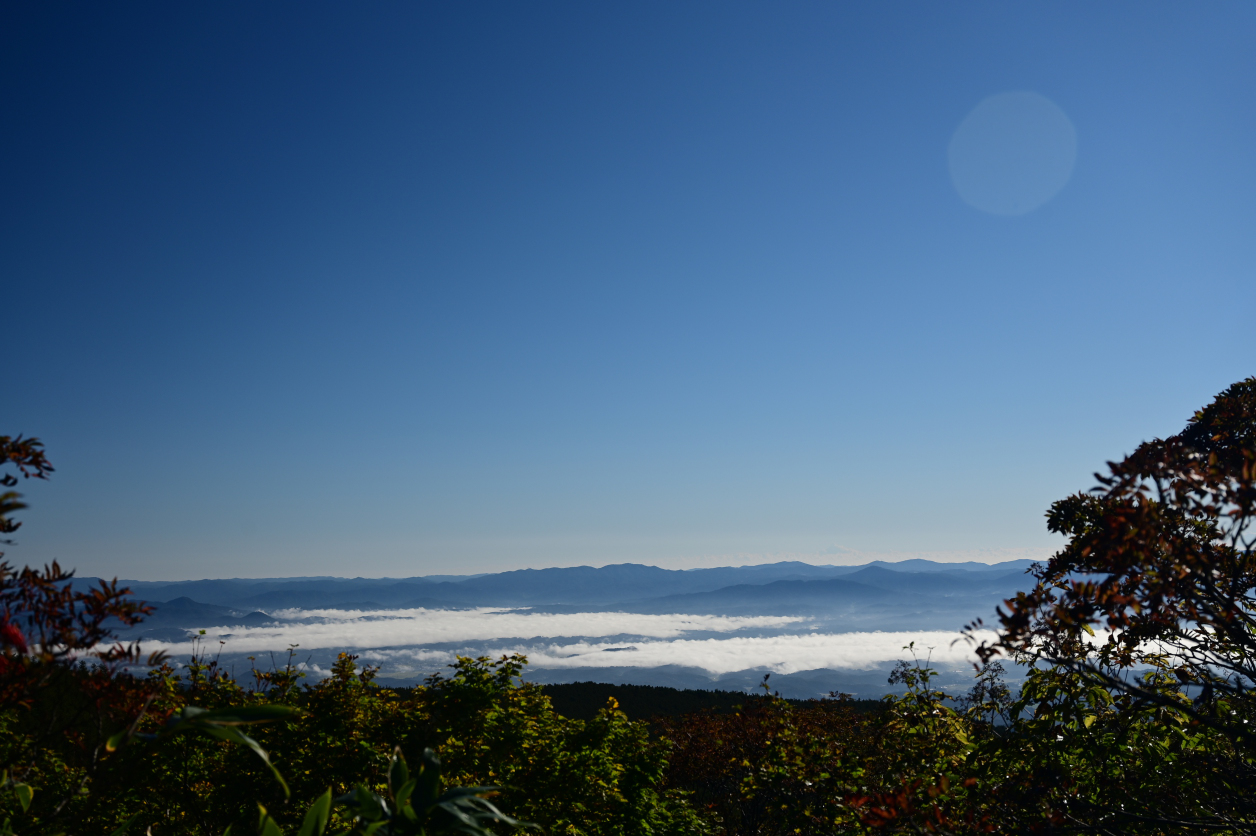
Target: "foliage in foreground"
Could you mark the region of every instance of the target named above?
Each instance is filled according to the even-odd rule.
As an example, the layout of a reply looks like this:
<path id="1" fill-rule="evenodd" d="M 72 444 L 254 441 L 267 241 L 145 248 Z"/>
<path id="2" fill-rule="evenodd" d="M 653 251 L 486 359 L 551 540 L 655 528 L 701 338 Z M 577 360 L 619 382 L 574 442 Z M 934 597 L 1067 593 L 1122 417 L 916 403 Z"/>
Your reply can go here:
<path id="1" fill-rule="evenodd" d="M 414 802 L 439 763 L 444 783 L 473 788 L 461 794 L 465 804 L 477 805 L 487 786 L 496 787 L 493 805 L 559 834 L 704 833 L 700 820 L 676 794 L 659 790 L 666 764 L 664 753 L 649 740 L 644 724 L 631 722 L 611 704 L 589 723 L 557 716 L 537 688 L 518 682 L 522 658 L 461 659 L 451 677 L 433 677 L 426 686 L 401 692 L 373 686 L 373 669 L 358 669 L 352 657 L 342 655 L 329 678 L 305 687 L 292 667 L 258 674 L 252 687 L 243 687 L 210 662 L 193 661 L 186 681 L 168 664 L 130 685 L 153 698 L 134 728 L 135 739 L 97 763 L 83 794 L 75 790 L 90 763 L 72 735 L 24 765 L 24 781 L 40 788 L 28 817 L 49 823 L 30 832 L 108 833 L 125 823 L 158 833 L 220 834 L 231 825 L 235 834 L 255 828 L 259 803 L 275 826 L 286 832 L 300 827 L 314 798 L 346 797 L 344 803 L 329 813 L 333 829 L 389 818 L 392 822 L 380 833 L 409 833 L 403 800 Z M 229 716 L 249 724 L 261 709 L 290 708 L 286 721 L 249 725 L 247 737 L 267 758 L 234 736 L 169 732 L 199 708 L 216 721 Z M 414 788 L 398 797 L 407 752 L 420 767 Z M 455 827 L 457 810 L 442 808 L 446 827 Z M 127 730 L 106 726 L 101 733 L 107 739 Z"/>

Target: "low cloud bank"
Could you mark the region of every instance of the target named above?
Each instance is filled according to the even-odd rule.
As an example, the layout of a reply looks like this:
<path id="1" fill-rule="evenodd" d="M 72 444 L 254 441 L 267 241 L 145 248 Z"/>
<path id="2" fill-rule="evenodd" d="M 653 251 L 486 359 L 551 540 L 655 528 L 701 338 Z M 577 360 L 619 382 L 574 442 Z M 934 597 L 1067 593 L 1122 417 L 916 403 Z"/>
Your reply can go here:
<path id="1" fill-rule="evenodd" d="M 652 615 L 624 613 L 534 613 L 487 608 L 469 610 L 436 610 L 418 609 L 361 611 L 339 610 L 287 610 L 274 613 L 279 618 L 304 619 L 261 626 L 206 627 L 206 640 L 226 640 L 225 651 L 249 653 L 282 650 L 293 644 L 307 650 L 326 648 L 377 648 L 484 641 L 515 637 L 525 638 L 594 637 L 626 635 L 657 639 L 667 639 L 695 633 L 728 633 L 745 630 L 777 630 L 810 621 L 802 617 L 780 616 L 736 617 L 676 614 Z M 193 649 L 190 642 L 173 643 L 156 641 L 144 643 L 146 648 L 165 650 L 174 655 L 186 655 Z"/>
<path id="2" fill-rule="evenodd" d="M 976 660 L 970 644 L 953 631 L 820 632 L 811 618 L 779 616 L 737 617 L 680 614 L 582 613 L 531 613 L 526 611 L 483 608 L 459 611 L 418 609 L 362 611 L 342 610 L 286 610 L 275 615 L 293 620 L 257 626 L 205 628 L 210 645 L 222 639 L 224 652 L 237 655 L 282 651 L 295 644 L 301 652 L 349 650 L 359 653 L 364 662 L 381 665 L 387 674 L 430 672 L 453 662 L 457 655 L 498 655 L 515 652 L 526 654 L 533 669 L 685 667 L 718 675 L 759 668 L 782 674 L 818 669 L 869 670 L 913 655 L 905 647 L 913 642 L 915 655 L 945 669 L 962 669 Z M 192 653 L 191 642 L 145 642 L 146 649 L 165 650 L 177 657 Z M 993 632 L 977 635 L 978 640 L 994 638 Z"/>
<path id="3" fill-rule="evenodd" d="M 510 648 L 495 648 L 495 653 L 520 652 L 528 656 L 530 667 L 546 669 L 605 667 L 652 667 L 677 666 L 696 668 L 718 675 L 760 667 L 782 675 L 816 669 L 872 669 L 889 662 L 913 656 L 905 647 L 914 642 L 914 652 L 922 661 L 928 658 L 935 667 L 966 668 L 977 659 L 972 646 L 955 631 L 883 632 L 825 634 L 814 633 L 757 637 L 737 637 L 636 642 L 631 644 L 576 642 L 568 644 L 521 644 Z M 417 669 L 454 661 L 454 653 L 421 649 L 374 650 L 362 655 L 365 660 L 393 669 Z M 994 638 L 994 632 L 977 634 L 978 640 Z"/>

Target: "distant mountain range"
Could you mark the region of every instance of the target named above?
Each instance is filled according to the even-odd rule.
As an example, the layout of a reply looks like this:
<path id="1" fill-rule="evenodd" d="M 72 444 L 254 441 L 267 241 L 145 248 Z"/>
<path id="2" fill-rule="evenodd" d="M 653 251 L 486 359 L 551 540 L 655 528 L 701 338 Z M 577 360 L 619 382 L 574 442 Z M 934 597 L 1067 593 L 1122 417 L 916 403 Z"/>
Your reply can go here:
<path id="1" fill-rule="evenodd" d="M 898 563 L 876 562 L 860 566 L 826 566 L 794 562 L 689 570 L 671 570 L 636 564 L 522 570 L 475 576 L 445 576 L 384 579 L 313 577 L 286 579 L 225 579 L 164 582 L 124 580 L 138 598 L 154 603 L 157 612 L 139 629 L 144 636 L 166 640 L 181 639 L 189 630 L 205 626 L 242 626 L 280 620 L 287 610 L 348 609 L 463 609 L 475 607 L 527 608 L 543 612 L 602 611 L 728 615 L 798 615 L 821 618 L 828 622 L 847 619 L 851 629 L 923 629 L 937 626 L 954 627 L 970 613 L 986 613 L 1000 600 L 1030 585 L 1025 573 L 1033 561 L 1019 560 L 995 564 L 945 564 L 920 559 Z"/>
<path id="2" fill-rule="evenodd" d="M 790 561 L 764 565 L 686 570 L 670 570 L 638 564 L 518 570 L 449 580 L 450 576 L 379 579 L 350 578 L 230 579 L 163 582 L 120 580 L 142 599 L 163 600 L 185 597 L 201 602 L 240 608 L 258 609 L 343 607 L 348 604 L 381 608 L 428 605 L 437 601 L 449 606 L 531 606 L 549 604 L 604 604 L 714 591 L 731 586 L 842 578 L 861 583 L 900 589 L 914 588 L 933 593 L 984 583 L 997 576 L 1022 575 L 1033 561 L 1019 560 L 995 564 L 951 564 L 922 560 L 910 560 L 892 564 L 880 561 L 860 566 L 825 566 Z"/>

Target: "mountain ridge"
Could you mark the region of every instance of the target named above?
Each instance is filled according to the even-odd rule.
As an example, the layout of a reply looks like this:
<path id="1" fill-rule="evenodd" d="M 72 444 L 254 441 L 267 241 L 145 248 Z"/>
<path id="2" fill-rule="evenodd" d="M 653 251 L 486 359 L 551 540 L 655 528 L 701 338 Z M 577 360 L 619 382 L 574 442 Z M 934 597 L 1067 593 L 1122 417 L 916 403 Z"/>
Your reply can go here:
<path id="1" fill-rule="evenodd" d="M 739 585 L 765 585 L 781 581 L 799 581 L 862 577 L 884 578 L 885 571 L 897 576 L 929 576 L 934 582 L 916 581 L 916 585 L 938 589 L 982 584 L 1027 569 L 1033 561 L 1021 560 L 989 564 L 946 564 L 916 559 L 895 563 L 878 561 L 856 566 L 817 565 L 791 561 L 745 566 L 674 570 L 634 563 L 519 570 L 465 577 L 459 580 L 431 580 L 427 576 L 397 579 L 308 577 L 288 579 L 210 579 L 165 582 L 123 581 L 137 598 L 170 600 L 181 597 L 219 606 L 256 609 L 331 608 L 349 603 L 371 602 L 382 608 L 403 606 L 420 599 L 453 607 L 587 605 L 603 607 L 609 604 L 708 592 Z M 903 579 L 898 588 L 913 582 Z M 902 572 L 897 566 L 918 571 Z"/>

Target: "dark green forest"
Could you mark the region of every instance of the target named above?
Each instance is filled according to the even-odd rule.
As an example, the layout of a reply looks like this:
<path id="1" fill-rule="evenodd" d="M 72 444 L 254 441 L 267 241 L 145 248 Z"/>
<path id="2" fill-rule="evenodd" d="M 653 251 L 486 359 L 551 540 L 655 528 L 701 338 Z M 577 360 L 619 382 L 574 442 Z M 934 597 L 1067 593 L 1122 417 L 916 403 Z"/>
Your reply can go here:
<path id="1" fill-rule="evenodd" d="M 311 682 L 290 664 L 234 679 L 203 654 L 189 659 L 142 657 L 139 646 L 112 642 L 107 624 L 138 624 L 149 611 L 115 583 L 77 591 L 62 568 L 0 566 L 0 833 L 16 834 L 473 833 L 531 830 L 559 834 L 1050 833 L 1256 833 L 1256 699 L 1256 599 L 1256 377 L 1225 390 L 1172 437 L 1147 442 L 1097 475 L 1095 486 L 1057 501 L 1047 510 L 1047 526 L 1068 541 L 998 613 L 997 640 L 982 644 L 967 630 L 982 664 L 967 693 L 943 693 L 926 662 L 902 662 L 890 678 L 896 694 L 873 704 L 842 698 L 792 702 L 779 697 L 594 684 L 539 686 L 524 682 L 524 657 L 462 659 L 447 672 L 409 690 L 378 687 L 373 670 L 342 654 L 330 677 Z M 38 439 L 4 436 L 0 533 L 18 529 L 19 478 L 47 478 L 53 470 Z M 1002 680 L 1011 663 L 1028 673 L 1017 691 Z"/>
<path id="2" fill-rule="evenodd" d="M 613 698 L 623 713 L 633 720 L 651 720 L 655 718 L 674 717 L 706 711 L 717 713 L 739 712 L 755 696 L 739 692 L 719 690 L 679 689 L 663 686 L 578 682 L 574 683 L 541 685 L 540 690 L 550 701 L 555 711 L 566 718 L 591 721 Z M 846 702 L 847 706 L 858 712 L 865 713 L 879 710 L 884 705 L 880 700 L 852 700 Z M 789 699 L 783 701 L 795 707 L 804 707 L 808 701 Z"/>

